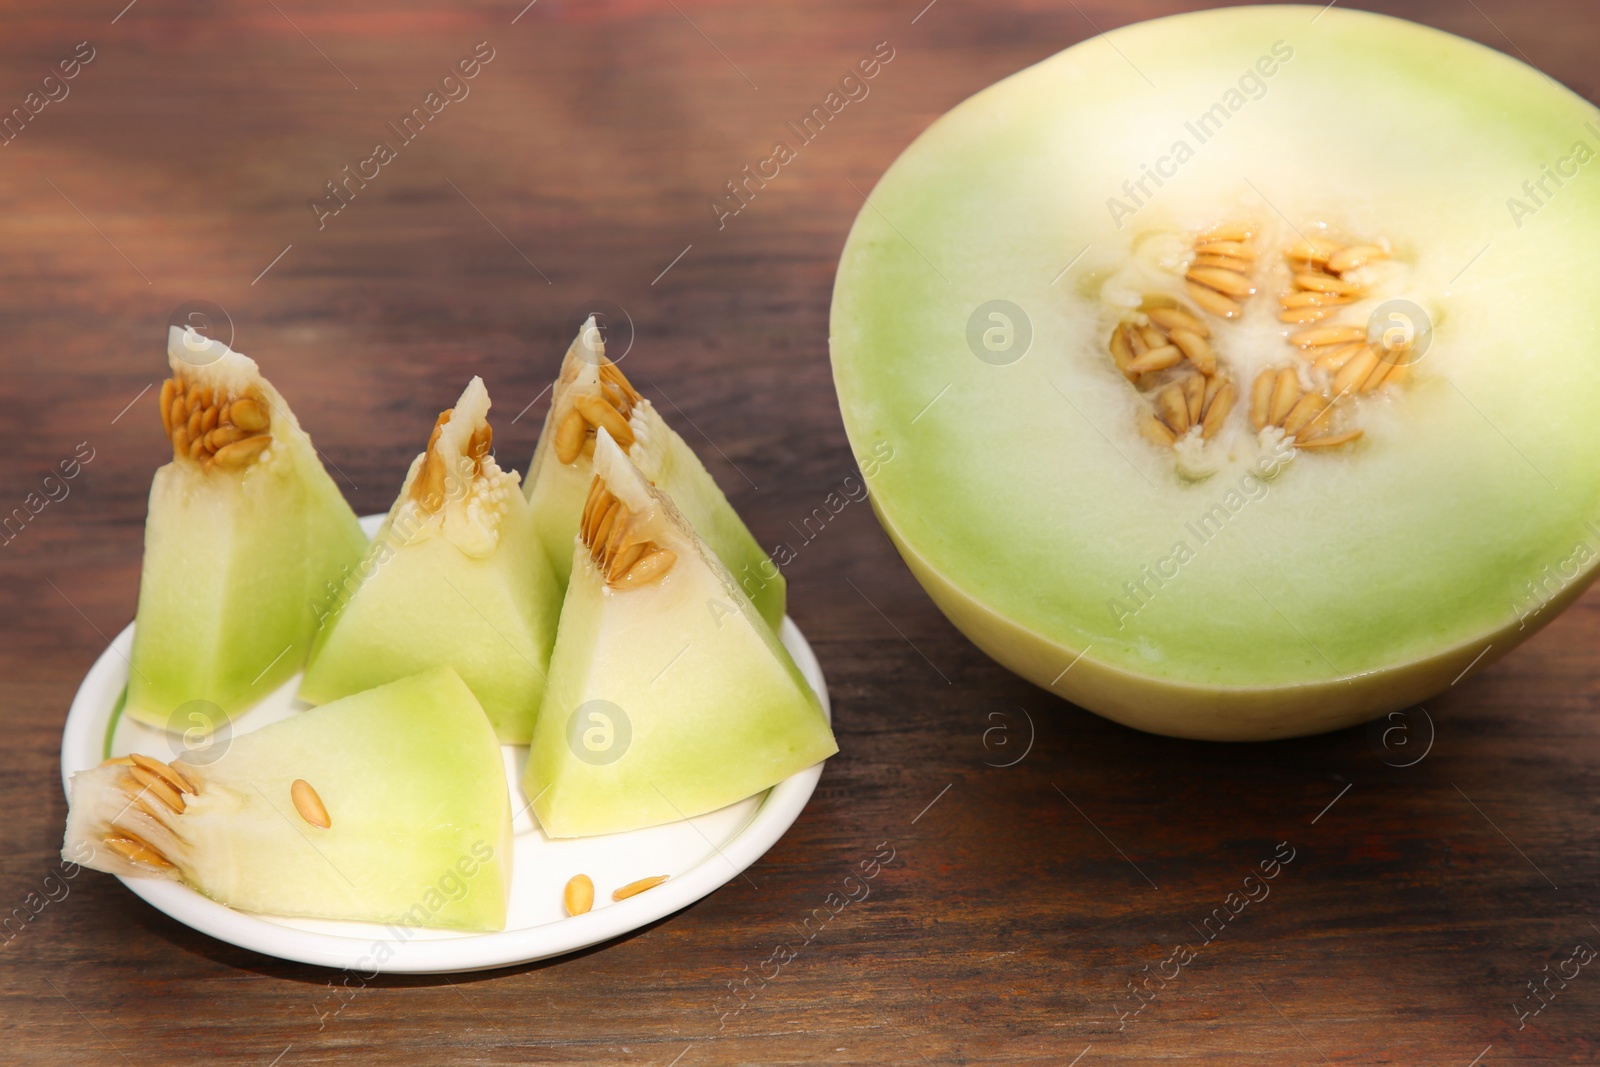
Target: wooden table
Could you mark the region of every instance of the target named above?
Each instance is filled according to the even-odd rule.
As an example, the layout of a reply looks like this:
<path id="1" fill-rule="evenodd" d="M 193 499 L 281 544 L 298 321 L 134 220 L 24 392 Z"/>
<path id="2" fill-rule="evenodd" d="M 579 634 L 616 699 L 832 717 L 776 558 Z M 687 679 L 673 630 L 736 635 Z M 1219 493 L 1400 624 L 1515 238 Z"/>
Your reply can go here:
<path id="1" fill-rule="evenodd" d="M 75 0 L 2 16 L 0 108 L 13 108 L 85 39 L 95 57 L 0 152 L 0 253 L 5 465 L 0 511 L 19 505 L 83 442 L 94 458 L 0 553 L 0 688 L 10 744 L 0 752 L 0 910 L 44 904 L 0 949 L 0 1063 L 98 1063 L 877 1063 L 1591 1063 L 1597 1058 L 1600 976 L 1585 971 L 1521 1029 L 1512 1005 L 1581 941 L 1599 946 L 1596 750 L 1600 594 L 1592 594 L 1519 653 L 1427 706 L 1436 742 L 1415 765 L 1430 725 L 1415 712 L 1385 748 L 1364 729 L 1273 745 L 1225 746 L 1148 737 L 1097 719 L 1011 677 L 964 642 L 911 579 L 863 503 L 850 505 L 805 542 L 796 527 L 853 469 L 831 390 L 826 321 L 836 257 L 866 189 L 927 122 L 974 91 L 1101 29 L 1202 4 L 1164 2 L 873 3 L 610 0 L 331 7 L 306 1 Z M 841 747 L 801 821 L 752 871 L 694 907 L 612 944 L 540 965 L 448 978 L 382 978 L 338 994 L 332 974 L 212 942 L 147 907 L 111 878 L 87 871 L 48 901 L 65 812 L 57 768 L 61 724 L 80 677 L 134 612 L 147 484 L 166 452 L 150 387 L 163 376 L 163 323 L 186 301 L 215 302 L 314 435 L 358 512 L 384 510 L 437 412 L 478 372 L 498 401 L 498 454 L 522 465 L 576 307 L 597 298 L 627 309 L 637 333 L 629 371 L 696 446 L 763 542 L 791 541 L 792 610 L 828 671 Z M 1587 93 L 1599 27 L 1595 5 L 1572 0 L 1413 1 L 1382 6 L 1527 58 Z M 881 41 L 895 56 L 840 117 L 721 227 L 713 201 Z M 493 54 L 467 88 L 331 215 L 307 206 L 364 159 L 479 41 Z M 763 964 L 883 841 L 895 859 L 776 976 Z M 1294 854 L 1270 888 L 1207 945 L 1197 928 L 1282 841 Z M 1187 942 L 1199 952 L 1141 1011 L 1129 990 Z"/>

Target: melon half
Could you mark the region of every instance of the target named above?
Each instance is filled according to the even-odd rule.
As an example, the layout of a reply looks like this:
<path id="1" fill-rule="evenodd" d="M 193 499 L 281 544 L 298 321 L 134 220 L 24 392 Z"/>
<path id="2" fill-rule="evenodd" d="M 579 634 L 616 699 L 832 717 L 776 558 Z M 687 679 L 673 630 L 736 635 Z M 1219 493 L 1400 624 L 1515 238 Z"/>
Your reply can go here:
<path id="1" fill-rule="evenodd" d="M 1324 732 L 1424 700 L 1492 662 L 1551 619 L 1592 581 L 1600 554 L 1600 305 L 1588 291 L 1600 269 L 1600 112 L 1537 71 L 1487 48 L 1393 18 L 1333 8 L 1270 6 L 1209 11 L 1129 26 L 1065 51 L 978 94 L 935 123 L 892 165 L 857 218 L 839 265 L 831 319 L 831 356 L 845 424 L 856 454 L 893 447 L 870 484 L 878 517 L 933 600 L 981 649 L 1026 678 L 1090 710 L 1144 730 L 1193 738 L 1260 739 Z"/>

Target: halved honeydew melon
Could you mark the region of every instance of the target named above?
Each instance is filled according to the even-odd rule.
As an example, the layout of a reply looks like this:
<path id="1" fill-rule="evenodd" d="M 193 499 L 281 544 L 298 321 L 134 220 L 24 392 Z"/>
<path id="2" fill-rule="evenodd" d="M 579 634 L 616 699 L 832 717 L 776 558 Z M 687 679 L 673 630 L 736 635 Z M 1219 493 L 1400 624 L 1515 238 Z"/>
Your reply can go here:
<path id="1" fill-rule="evenodd" d="M 215 726 L 253 705 L 300 669 L 312 642 L 325 583 L 337 580 L 360 559 L 366 543 L 354 514 L 323 467 L 315 449 L 281 395 L 260 374 L 255 362 L 212 339 L 173 327 L 167 348 L 172 375 L 160 392 L 163 422 L 174 449 L 174 459 L 156 472 L 151 488 L 126 711 L 139 721 L 166 728 L 181 707 L 180 727 Z"/>
<path id="2" fill-rule="evenodd" d="M 585 500 L 545 698 L 539 714 L 523 785 L 544 831 L 554 838 L 625 831 L 693 817 L 749 797 L 832 755 L 838 749 L 814 692 L 738 583 L 661 488 L 652 485 L 602 427 L 596 438 L 591 489 Z"/>
<path id="3" fill-rule="evenodd" d="M 773 629 L 780 627 L 785 612 L 786 580 L 740 518 L 690 446 L 632 386 L 617 365 L 606 357 L 603 336 L 591 315 L 569 347 L 553 389 L 552 402 L 525 482 L 539 532 L 561 584 L 568 580 L 580 512 L 592 481 L 594 440 L 597 429 L 604 425 L 651 482 L 664 487 L 702 538 L 712 547 Z"/>
<path id="4" fill-rule="evenodd" d="M 455 406 L 441 415 L 424 452 L 413 462 L 400 493 L 355 575 L 332 590 L 298 695 L 311 703 L 323 703 L 438 665 L 451 665 L 474 691 L 503 743 L 528 744 L 542 695 L 562 597 L 534 529 L 532 508 L 520 489 L 518 474 L 500 469 L 490 453 L 489 397 L 481 379 L 474 377 Z"/>
<path id="5" fill-rule="evenodd" d="M 244 911 L 470 930 L 500 930 L 505 924 L 511 864 L 511 814 L 499 747 L 488 721 L 469 689 L 450 668 L 436 668 L 232 738 L 221 755 L 199 765 L 140 756 L 121 757 L 73 776 L 63 854 L 92 868 L 121 876 L 164 878 L 182 882 L 219 902 Z"/>
<path id="6" fill-rule="evenodd" d="M 1399 20 L 1336 8 L 1254 7 L 1196 13 L 1128 27 L 1066 51 L 981 93 L 938 121 L 887 172 L 856 221 L 840 263 L 831 321 L 832 361 L 846 427 L 857 454 L 888 443 L 896 456 L 871 482 L 875 510 L 919 580 L 955 624 L 1002 664 L 1086 708 L 1146 730 L 1197 738 L 1248 739 L 1318 733 L 1419 701 L 1489 664 L 1548 621 L 1593 579 L 1600 556 L 1600 308 L 1587 291 L 1600 269 L 1600 112 L 1535 71 L 1489 49 Z"/>

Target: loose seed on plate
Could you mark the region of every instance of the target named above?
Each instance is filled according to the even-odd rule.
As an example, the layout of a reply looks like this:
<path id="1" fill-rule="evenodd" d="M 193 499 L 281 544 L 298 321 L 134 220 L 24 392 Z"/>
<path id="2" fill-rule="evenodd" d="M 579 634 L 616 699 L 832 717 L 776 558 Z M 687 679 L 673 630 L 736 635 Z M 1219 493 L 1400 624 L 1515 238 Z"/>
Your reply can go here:
<path id="1" fill-rule="evenodd" d="M 649 877 L 632 882 L 614 891 L 612 897 L 614 901 L 620 901 L 632 897 L 657 886 L 665 882 L 669 876 L 663 875 Z"/>
<path id="2" fill-rule="evenodd" d="M 594 888 L 592 880 L 586 874 L 578 874 L 569 880 L 565 887 L 563 896 L 565 907 L 569 916 L 581 915 L 591 910 L 594 898 Z"/>

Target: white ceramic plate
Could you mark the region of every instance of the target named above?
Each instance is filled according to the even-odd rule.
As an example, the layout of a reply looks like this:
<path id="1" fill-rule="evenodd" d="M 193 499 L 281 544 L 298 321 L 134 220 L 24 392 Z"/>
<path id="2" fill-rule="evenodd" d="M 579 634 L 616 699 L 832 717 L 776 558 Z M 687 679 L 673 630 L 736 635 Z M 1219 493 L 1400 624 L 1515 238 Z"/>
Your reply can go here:
<path id="1" fill-rule="evenodd" d="M 506 930 L 488 935 L 412 929 L 403 941 L 395 928 L 374 924 L 290 918 L 237 912 L 177 883 L 161 879 L 121 878 L 134 893 L 176 920 L 220 940 L 272 956 L 356 972 L 441 973 L 491 969 L 561 955 L 623 935 L 690 905 L 739 875 L 769 849 L 797 819 L 821 776 L 821 764 L 796 774 L 761 795 L 699 817 L 639 831 L 580 839 L 547 839 L 528 810 L 519 779 L 528 753 L 525 747 L 502 746 L 507 778 L 516 815 L 513 877 Z M 136 751 L 169 760 L 185 753 L 182 738 L 119 715 L 134 627 L 132 623 L 120 633 L 88 672 L 71 706 L 62 739 L 63 780 L 110 757 Z M 299 675 L 232 724 L 240 735 L 305 709 L 294 697 Z M 821 668 L 800 630 L 786 617 L 779 635 L 831 718 L 830 704 Z M 569 877 L 586 872 L 595 883 L 595 910 L 573 918 L 565 915 L 561 893 Z M 622 902 L 611 902 L 611 891 L 639 878 L 667 873 L 667 882 Z M 382 516 L 368 516 L 362 523 L 370 536 Z"/>

